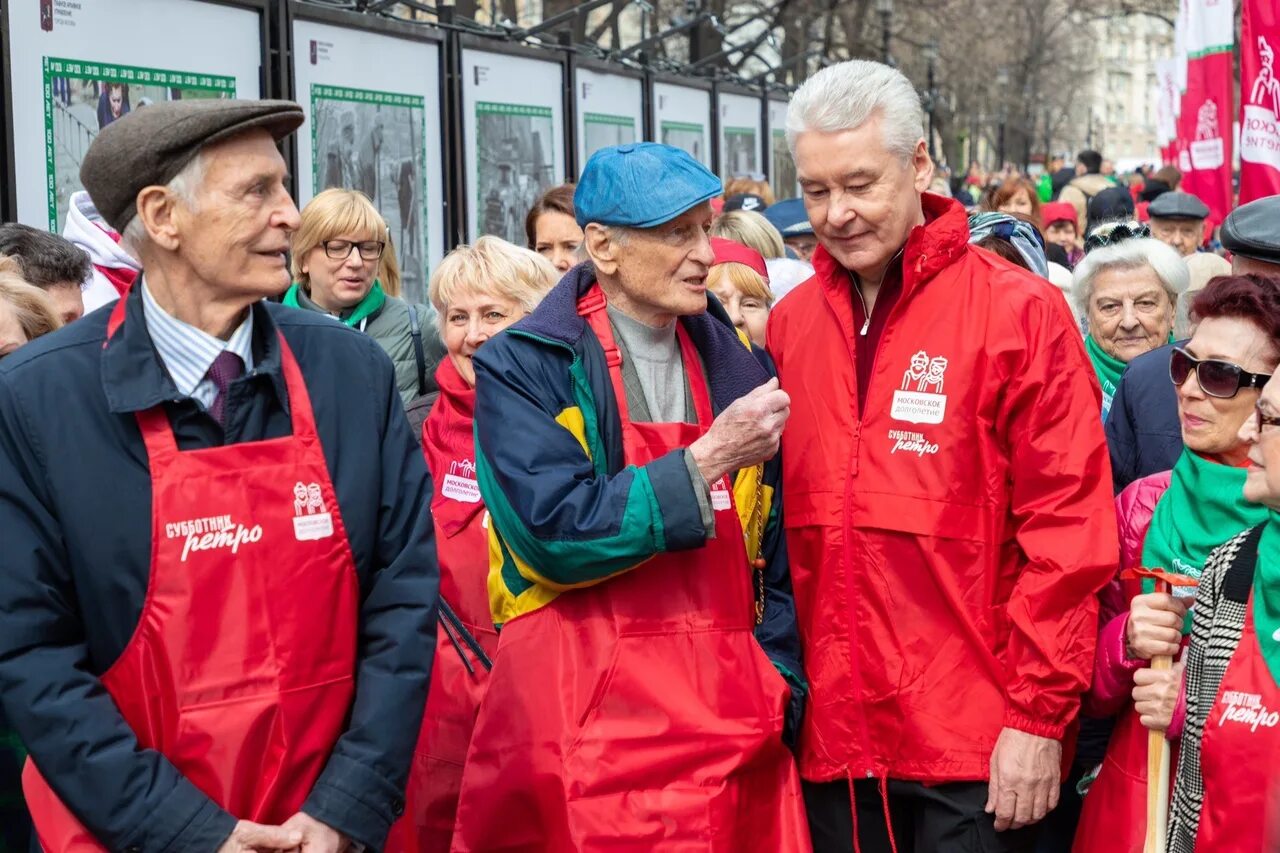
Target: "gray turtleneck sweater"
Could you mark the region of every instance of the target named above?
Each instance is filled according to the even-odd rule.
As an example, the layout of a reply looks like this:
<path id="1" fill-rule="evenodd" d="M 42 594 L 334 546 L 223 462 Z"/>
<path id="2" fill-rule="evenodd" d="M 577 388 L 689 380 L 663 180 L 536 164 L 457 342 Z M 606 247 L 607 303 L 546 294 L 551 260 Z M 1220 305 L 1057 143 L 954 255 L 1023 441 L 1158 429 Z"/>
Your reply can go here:
<path id="1" fill-rule="evenodd" d="M 638 321 L 609 306 L 607 310 L 612 330 L 622 357 L 622 374 L 627 406 L 632 421 L 661 423 L 696 422 L 696 409 L 676 333 L 676 320 L 664 327 L 652 327 Z M 702 522 L 709 539 L 715 536 L 714 511 L 710 501 L 710 489 L 689 452 L 686 448 L 684 458 L 699 505 Z"/>

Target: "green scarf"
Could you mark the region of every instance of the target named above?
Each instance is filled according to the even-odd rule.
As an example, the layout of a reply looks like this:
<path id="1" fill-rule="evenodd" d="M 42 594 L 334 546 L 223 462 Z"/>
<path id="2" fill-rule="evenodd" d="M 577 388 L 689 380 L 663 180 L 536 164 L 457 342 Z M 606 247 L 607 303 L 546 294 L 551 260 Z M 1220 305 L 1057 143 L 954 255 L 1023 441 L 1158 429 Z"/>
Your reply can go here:
<path id="1" fill-rule="evenodd" d="M 1254 579 L 1252 610 L 1255 631 L 1265 661 L 1273 679 L 1280 684 L 1280 606 L 1280 516 L 1270 511 L 1259 543 L 1258 558 Z"/>
<path id="2" fill-rule="evenodd" d="M 380 281 L 375 279 L 372 287 L 368 294 L 353 308 L 348 316 L 339 318 L 346 326 L 355 327 L 361 322 L 381 309 L 385 303 L 386 297 L 381 287 Z M 303 308 L 298 295 L 302 292 L 300 283 L 294 282 L 283 297 L 283 304 L 290 307 Z"/>
<path id="3" fill-rule="evenodd" d="M 1118 360 L 1106 353 L 1090 334 L 1085 337 L 1085 347 L 1101 386 L 1103 394 L 1102 411 L 1102 416 L 1105 420 L 1110 409 L 1114 395 L 1127 364 Z"/>
<path id="4" fill-rule="evenodd" d="M 1268 517 L 1269 509 L 1246 501 L 1242 495 L 1247 469 L 1213 462 L 1186 448 L 1173 470 L 1170 486 L 1157 503 L 1144 542 L 1142 565 L 1149 568 L 1162 568 L 1170 572 L 1199 579 L 1206 559 L 1212 550 L 1242 531 L 1262 523 Z M 1153 592 L 1156 586 L 1153 579 L 1143 578 L 1143 592 Z M 1190 630 L 1190 613 L 1184 625 L 1184 634 Z"/>

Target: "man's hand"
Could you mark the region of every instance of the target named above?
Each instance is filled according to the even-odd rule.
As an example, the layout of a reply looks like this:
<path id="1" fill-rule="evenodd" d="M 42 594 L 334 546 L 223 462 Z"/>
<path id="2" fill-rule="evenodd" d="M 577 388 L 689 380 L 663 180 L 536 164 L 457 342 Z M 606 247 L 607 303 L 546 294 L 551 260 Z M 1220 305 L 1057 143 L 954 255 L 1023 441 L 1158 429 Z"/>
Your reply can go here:
<path id="1" fill-rule="evenodd" d="M 989 795 L 985 810 L 995 815 L 995 830 L 1018 829 L 1042 820 L 1058 803 L 1060 791 L 1062 747 L 1059 741 L 1030 734 L 1007 727 L 1001 731 L 991 757 Z"/>
<path id="2" fill-rule="evenodd" d="M 1182 685 L 1183 665 L 1180 661 L 1168 670 L 1157 670 L 1145 667 L 1133 673 L 1135 686 L 1132 692 L 1136 711 L 1139 715 L 1141 724 L 1149 730 L 1163 732 L 1169 728 Z"/>
<path id="3" fill-rule="evenodd" d="M 691 444 L 689 449 L 700 472 L 708 484 L 713 484 L 726 473 L 759 464 L 773 457 L 777 452 L 782 431 L 790 413 L 790 398 L 779 386 L 778 379 L 772 378 L 729 406 L 716 418 L 706 434 Z"/>
<path id="4" fill-rule="evenodd" d="M 1173 657 L 1178 654 L 1182 637 L 1181 630 L 1188 606 L 1174 596 L 1163 593 L 1151 593 L 1137 596 L 1132 600 L 1126 628 L 1126 640 L 1130 658 L 1145 660 L 1161 655 Z"/>
<path id="5" fill-rule="evenodd" d="M 269 826 L 242 820 L 237 823 L 228 839 L 219 848 L 217 853 L 270 853 L 295 850 L 303 841 L 303 833 L 296 828 Z"/>
<path id="6" fill-rule="evenodd" d="M 302 840 L 299 846 L 302 853 L 345 853 L 351 846 L 349 839 L 329 827 L 300 811 L 283 824 L 282 829 L 299 831 Z"/>

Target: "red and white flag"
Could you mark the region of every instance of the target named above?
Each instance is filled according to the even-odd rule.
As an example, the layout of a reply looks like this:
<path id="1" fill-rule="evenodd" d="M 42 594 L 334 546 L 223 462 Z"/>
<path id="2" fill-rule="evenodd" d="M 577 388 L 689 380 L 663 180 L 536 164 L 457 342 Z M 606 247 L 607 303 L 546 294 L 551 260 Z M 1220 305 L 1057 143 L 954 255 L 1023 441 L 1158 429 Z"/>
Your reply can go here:
<path id="1" fill-rule="evenodd" d="M 1280 5 L 1274 0 L 1245 0 L 1243 10 L 1241 57 L 1240 180 L 1240 204 L 1266 196 L 1280 194 L 1280 56 Z"/>
<path id="2" fill-rule="evenodd" d="M 1185 148 L 1180 165 L 1184 174 L 1182 189 L 1197 196 L 1210 208 L 1212 221 L 1220 224 L 1232 208 L 1232 128 L 1234 115 L 1233 80 L 1234 13 L 1232 0 L 1186 0 L 1185 46 L 1187 57 L 1187 82 L 1178 123 L 1180 144 Z"/>

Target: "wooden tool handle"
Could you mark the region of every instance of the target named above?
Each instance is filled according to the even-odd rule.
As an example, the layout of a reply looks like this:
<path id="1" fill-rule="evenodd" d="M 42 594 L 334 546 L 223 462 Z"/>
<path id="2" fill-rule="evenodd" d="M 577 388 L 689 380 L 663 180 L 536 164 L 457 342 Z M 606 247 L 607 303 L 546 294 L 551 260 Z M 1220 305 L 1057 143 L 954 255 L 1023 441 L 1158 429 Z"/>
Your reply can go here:
<path id="1" fill-rule="evenodd" d="M 1169 809 L 1169 792 L 1171 753 L 1170 744 L 1162 732 L 1150 731 L 1148 739 L 1148 774 L 1146 835 L 1143 853 L 1164 853 Z M 1170 670 L 1173 662 L 1171 656 L 1161 655 L 1152 658 L 1150 666 L 1154 670 Z"/>

